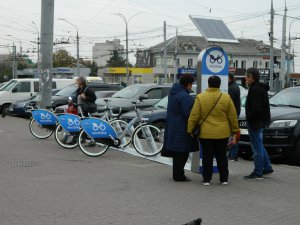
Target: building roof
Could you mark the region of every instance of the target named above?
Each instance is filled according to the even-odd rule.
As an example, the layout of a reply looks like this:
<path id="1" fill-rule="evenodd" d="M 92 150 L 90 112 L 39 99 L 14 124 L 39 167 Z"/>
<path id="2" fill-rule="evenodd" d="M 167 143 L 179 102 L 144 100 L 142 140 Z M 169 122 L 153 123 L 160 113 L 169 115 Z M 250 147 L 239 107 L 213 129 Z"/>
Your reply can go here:
<path id="1" fill-rule="evenodd" d="M 252 39 L 238 39 L 239 43 L 215 43 L 207 42 L 204 37 L 198 36 L 178 36 L 178 53 L 198 53 L 207 47 L 212 45 L 212 44 L 220 46 L 225 50 L 227 54 L 246 56 L 269 56 L 269 52 L 270 46 L 266 44 L 261 41 L 259 41 Z M 167 39 L 167 52 L 175 52 L 175 38 Z M 154 46 L 149 49 L 153 53 L 158 52 L 162 52 L 164 47 L 164 43 L 163 42 Z M 274 48 L 274 56 L 280 56 L 280 49 Z"/>

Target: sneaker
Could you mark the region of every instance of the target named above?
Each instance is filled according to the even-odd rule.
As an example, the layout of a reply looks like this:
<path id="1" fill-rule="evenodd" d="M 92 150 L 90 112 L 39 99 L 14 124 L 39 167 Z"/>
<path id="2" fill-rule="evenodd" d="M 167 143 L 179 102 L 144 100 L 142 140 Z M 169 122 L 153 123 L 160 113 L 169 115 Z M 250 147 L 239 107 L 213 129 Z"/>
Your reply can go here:
<path id="1" fill-rule="evenodd" d="M 244 175 L 244 179 L 247 180 L 251 180 L 258 179 L 256 180 L 261 180 L 264 178 L 261 176 L 259 176 L 253 173 L 249 174 L 251 175 L 245 176 Z"/>
<path id="2" fill-rule="evenodd" d="M 271 175 L 275 173 L 276 172 L 272 169 L 269 171 L 265 171 L 264 169 L 263 174 L 264 175 Z"/>
<path id="3" fill-rule="evenodd" d="M 228 185 L 228 182 L 220 182 L 221 185 Z"/>
<path id="4" fill-rule="evenodd" d="M 210 184 L 210 182 L 204 182 L 202 179 L 202 184 L 205 186 L 209 186 Z"/>

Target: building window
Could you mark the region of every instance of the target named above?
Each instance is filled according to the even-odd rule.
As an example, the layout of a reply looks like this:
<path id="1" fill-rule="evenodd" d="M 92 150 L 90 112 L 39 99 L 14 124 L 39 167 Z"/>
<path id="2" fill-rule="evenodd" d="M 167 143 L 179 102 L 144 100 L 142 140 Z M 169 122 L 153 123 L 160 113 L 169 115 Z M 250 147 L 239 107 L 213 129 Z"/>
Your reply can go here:
<path id="1" fill-rule="evenodd" d="M 253 66 L 254 68 L 258 68 L 258 61 L 253 61 Z"/>
<path id="2" fill-rule="evenodd" d="M 194 59 L 190 58 L 188 60 L 188 67 L 191 68 L 193 67 L 193 60 Z"/>
<path id="3" fill-rule="evenodd" d="M 237 60 L 235 60 L 234 65 L 235 68 L 239 68 L 239 61 Z"/>
<path id="4" fill-rule="evenodd" d="M 266 62 L 265 63 L 265 67 L 266 69 L 270 67 L 269 65 L 269 61 L 268 61 Z"/>
<path id="5" fill-rule="evenodd" d="M 180 59 L 178 57 L 176 60 L 176 66 L 179 67 L 180 65 Z"/>
<path id="6" fill-rule="evenodd" d="M 241 68 L 244 68 L 245 70 L 246 66 L 246 60 L 242 60 L 241 63 Z"/>

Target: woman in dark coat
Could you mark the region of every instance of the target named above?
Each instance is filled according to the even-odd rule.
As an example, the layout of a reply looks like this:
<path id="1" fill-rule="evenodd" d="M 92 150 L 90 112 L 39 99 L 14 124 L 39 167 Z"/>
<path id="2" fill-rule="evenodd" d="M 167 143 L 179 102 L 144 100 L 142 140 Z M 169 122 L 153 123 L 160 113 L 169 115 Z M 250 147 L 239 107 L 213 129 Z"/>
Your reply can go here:
<path id="1" fill-rule="evenodd" d="M 173 181 L 190 181 L 190 179 L 184 175 L 184 167 L 187 161 L 190 152 L 194 152 L 199 150 L 199 144 L 197 138 L 192 138 L 187 132 L 187 124 L 190 112 L 193 106 L 194 100 L 189 94 L 192 87 L 192 84 L 195 80 L 193 76 L 188 74 L 182 76 L 179 83 L 175 83 L 170 91 L 168 99 L 167 116 L 164 138 L 163 156 L 173 157 Z"/>

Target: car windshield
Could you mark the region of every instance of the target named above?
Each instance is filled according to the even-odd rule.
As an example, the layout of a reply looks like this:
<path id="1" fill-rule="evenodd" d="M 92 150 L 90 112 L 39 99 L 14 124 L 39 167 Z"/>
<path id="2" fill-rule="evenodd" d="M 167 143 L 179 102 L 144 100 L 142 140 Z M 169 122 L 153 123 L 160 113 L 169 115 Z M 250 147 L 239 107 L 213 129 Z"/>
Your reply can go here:
<path id="1" fill-rule="evenodd" d="M 119 91 L 113 95 L 111 96 L 114 98 L 121 98 L 130 99 L 137 95 L 139 93 L 145 88 L 141 86 L 129 86 Z"/>
<path id="2" fill-rule="evenodd" d="M 284 89 L 272 97 L 271 97 L 269 101 L 271 106 L 287 106 L 296 107 L 300 107 L 300 100 L 299 96 L 300 92 L 300 88 L 286 88 L 288 89 Z"/>
<path id="3" fill-rule="evenodd" d="M 74 96 L 76 92 L 77 88 L 77 86 L 75 85 L 70 85 L 66 87 L 61 90 L 54 95 L 57 96 L 63 96 L 65 97 Z"/>
<path id="4" fill-rule="evenodd" d="M 15 80 L 11 80 L 13 81 L 10 81 L 4 85 L 0 88 L 0 91 L 9 91 L 10 90 L 16 85 L 17 81 Z"/>
<path id="5" fill-rule="evenodd" d="M 167 109 L 168 100 L 168 96 L 165 97 L 158 102 L 154 105 L 155 107 Z"/>

